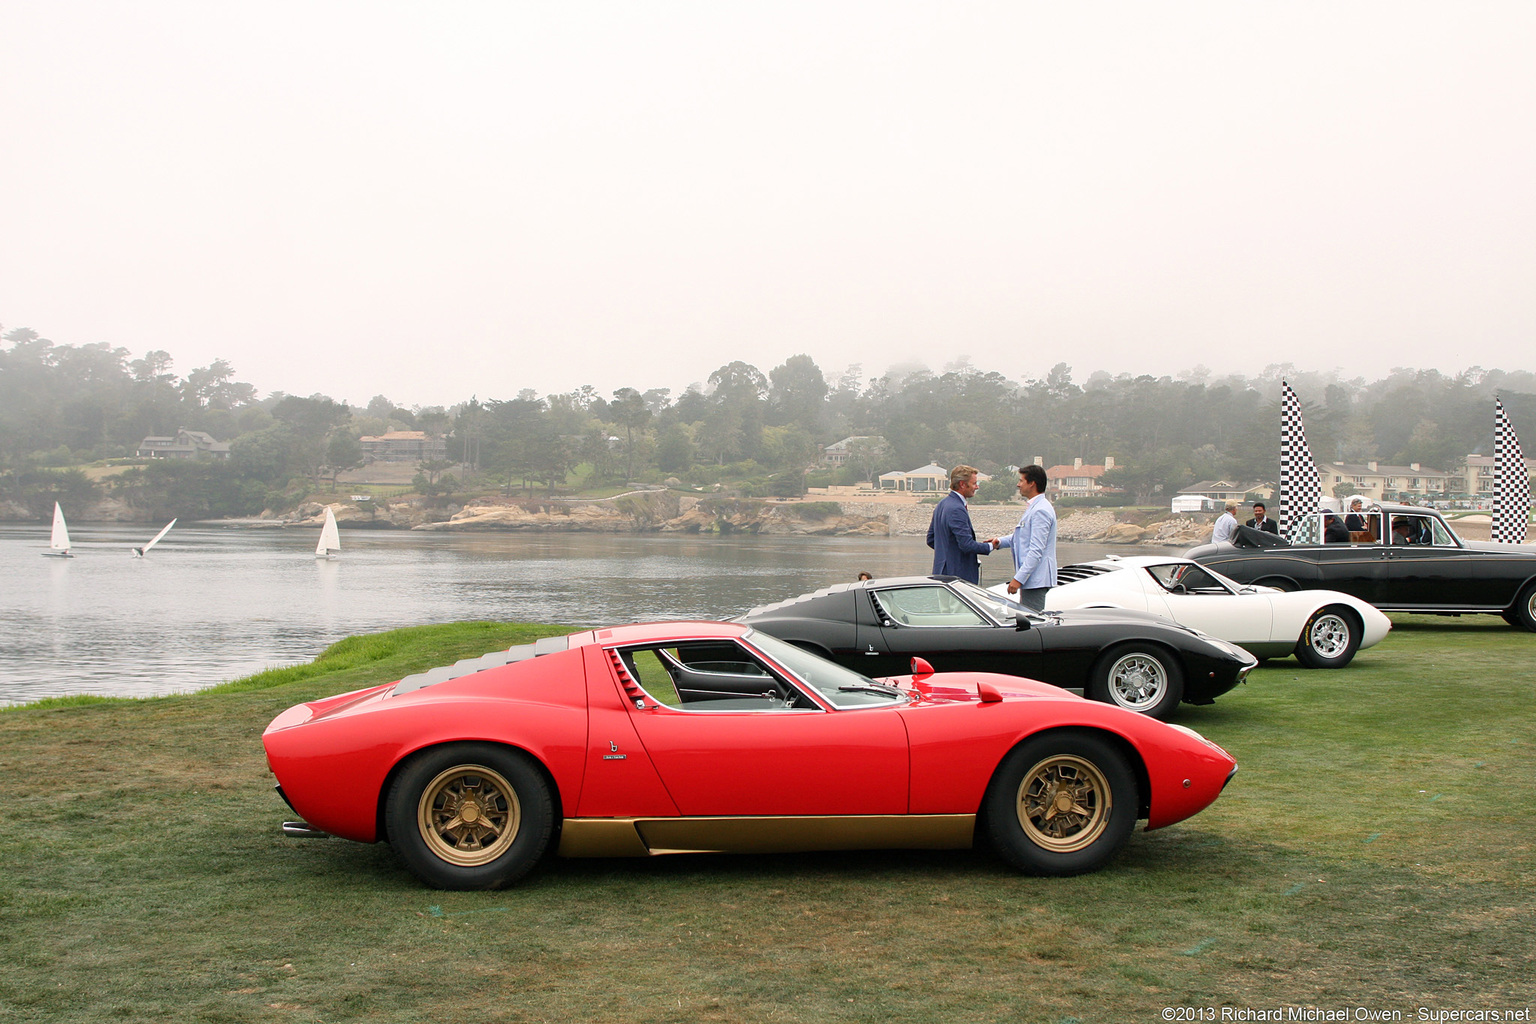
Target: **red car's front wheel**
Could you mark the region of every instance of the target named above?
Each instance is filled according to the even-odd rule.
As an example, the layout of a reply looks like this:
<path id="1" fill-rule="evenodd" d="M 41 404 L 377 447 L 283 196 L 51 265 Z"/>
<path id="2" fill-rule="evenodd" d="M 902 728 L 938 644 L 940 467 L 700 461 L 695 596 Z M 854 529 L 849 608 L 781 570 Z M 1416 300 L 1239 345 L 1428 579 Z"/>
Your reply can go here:
<path id="1" fill-rule="evenodd" d="M 518 879 L 534 866 L 547 848 L 554 825 L 553 803 L 545 777 L 523 754 L 489 744 L 456 744 L 425 751 L 417 755 L 397 774 L 386 803 L 386 831 L 391 844 L 412 871 L 431 886 L 446 889 L 496 889 Z"/>
<path id="2" fill-rule="evenodd" d="M 996 852 L 1016 868 L 1037 875 L 1068 875 L 1093 870 L 1105 863 L 1128 840 L 1136 820 L 1138 803 L 1134 778 L 1122 755 L 1100 737 L 1078 732 L 1047 733 L 1025 741 L 1002 761 L 989 787 L 983 807 L 989 837 Z"/>

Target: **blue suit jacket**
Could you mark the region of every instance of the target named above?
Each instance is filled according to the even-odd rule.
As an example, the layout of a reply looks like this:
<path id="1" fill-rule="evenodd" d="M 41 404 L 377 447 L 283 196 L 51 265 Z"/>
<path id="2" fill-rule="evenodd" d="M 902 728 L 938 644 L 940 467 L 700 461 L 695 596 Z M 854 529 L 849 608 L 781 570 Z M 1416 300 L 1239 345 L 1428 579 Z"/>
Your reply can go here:
<path id="1" fill-rule="evenodd" d="M 956 576 L 974 583 L 980 583 L 979 556 L 992 553 L 992 545 L 977 541 L 964 499 L 957 493 L 952 491 L 935 507 L 927 536 L 927 545 L 935 550 L 932 573 Z"/>

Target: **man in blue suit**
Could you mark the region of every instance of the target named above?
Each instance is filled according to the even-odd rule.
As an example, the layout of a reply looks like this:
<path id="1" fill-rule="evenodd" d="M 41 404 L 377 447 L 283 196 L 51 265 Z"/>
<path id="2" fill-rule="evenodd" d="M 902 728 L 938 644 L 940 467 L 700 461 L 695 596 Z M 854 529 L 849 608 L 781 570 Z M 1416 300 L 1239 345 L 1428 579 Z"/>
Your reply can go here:
<path id="1" fill-rule="evenodd" d="M 933 574 L 955 576 L 973 583 L 980 583 L 979 556 L 991 553 L 995 546 L 988 541 L 977 541 L 967 508 L 967 499 L 976 493 L 978 469 L 967 465 L 953 467 L 950 473 L 951 492 L 935 506 L 927 536 L 927 545 L 934 550 Z"/>

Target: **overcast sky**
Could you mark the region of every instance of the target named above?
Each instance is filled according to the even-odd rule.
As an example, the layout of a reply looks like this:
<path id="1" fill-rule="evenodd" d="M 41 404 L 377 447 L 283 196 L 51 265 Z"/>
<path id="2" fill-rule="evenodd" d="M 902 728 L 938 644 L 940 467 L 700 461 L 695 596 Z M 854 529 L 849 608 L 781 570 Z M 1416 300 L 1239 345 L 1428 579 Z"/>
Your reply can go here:
<path id="1" fill-rule="evenodd" d="M 169 350 L 179 375 L 222 356 L 260 390 L 423 405 L 595 387 L 682 388 L 737 358 L 765 371 L 803 351 L 833 380 L 852 363 L 872 377 L 899 363 L 972 364 L 1022 381 L 1065 360 L 1080 383 L 1093 372 L 1255 374 L 1274 362 L 1377 380 L 1393 367 L 1533 369 L 1536 314 L 1536 4 L 1521 2 L 847 3 L 337 3 L 0 0 L 0 326 L 34 328 L 55 342 Z"/>

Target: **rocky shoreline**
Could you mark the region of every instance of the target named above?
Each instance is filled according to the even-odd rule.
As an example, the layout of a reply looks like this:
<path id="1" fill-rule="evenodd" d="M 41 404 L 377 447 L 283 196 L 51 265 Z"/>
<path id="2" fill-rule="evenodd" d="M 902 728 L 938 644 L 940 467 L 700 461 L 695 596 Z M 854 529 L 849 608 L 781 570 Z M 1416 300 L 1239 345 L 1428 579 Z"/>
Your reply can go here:
<path id="1" fill-rule="evenodd" d="M 925 536 L 932 513 L 932 505 L 850 501 L 830 502 L 739 499 L 666 490 L 638 490 L 603 499 L 475 497 L 461 506 L 430 504 L 422 498 L 330 503 L 339 525 L 345 529 L 408 529 L 426 531 L 466 531 L 735 534 L 827 536 Z M 1159 517 L 1142 510 L 1058 510 L 1060 541 L 1189 546 L 1209 537 L 1211 518 L 1184 515 Z M 325 503 L 308 502 L 284 513 L 267 512 L 256 518 L 219 520 L 222 525 L 245 528 L 316 528 L 323 522 Z M 1023 506 L 1015 504 L 972 507 L 971 514 L 979 537 L 994 537 L 1012 532 Z M 116 499 L 106 499 L 71 516 L 71 522 L 149 523 L 149 516 Z M 24 508 L 0 507 L 0 520 L 36 521 Z"/>
<path id="2" fill-rule="evenodd" d="M 741 534 L 825 536 L 924 536 L 931 518 L 932 505 L 893 505 L 875 502 L 786 502 L 690 495 L 674 491 L 645 490 L 603 499 L 475 499 L 460 507 L 430 509 L 416 502 L 398 502 L 374 508 L 343 502 L 330 506 L 343 528 L 387 528 L 453 532 L 464 531 Z M 1205 541 L 1211 528 L 1206 518 L 1183 515 L 1152 521 L 1145 511 L 1060 510 L 1058 534 L 1060 541 L 1187 546 Z M 1021 505 L 972 507 L 972 518 L 979 536 L 988 537 L 1011 533 L 1021 513 Z M 285 516 L 242 521 L 241 526 L 318 526 L 323 520 L 325 505 L 309 502 Z"/>

